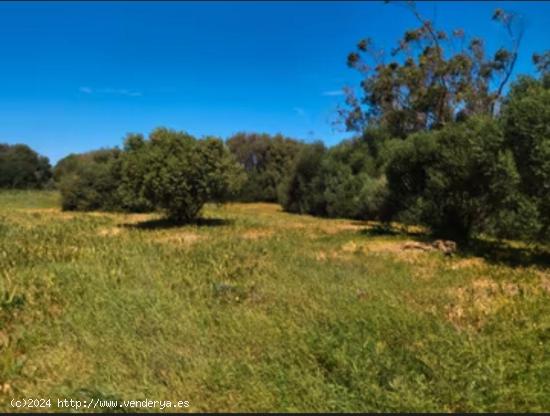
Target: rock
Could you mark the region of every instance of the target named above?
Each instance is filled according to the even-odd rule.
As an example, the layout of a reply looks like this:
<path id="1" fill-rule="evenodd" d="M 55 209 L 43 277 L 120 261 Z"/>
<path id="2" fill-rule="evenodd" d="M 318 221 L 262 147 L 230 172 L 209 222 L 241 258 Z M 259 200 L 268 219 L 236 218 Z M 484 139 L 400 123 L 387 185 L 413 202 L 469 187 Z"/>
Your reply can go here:
<path id="1" fill-rule="evenodd" d="M 430 244 L 412 241 L 407 242 L 402 245 L 402 250 L 408 250 L 431 251 L 436 250 L 440 251 L 449 256 L 455 253 L 457 249 L 457 245 L 454 241 L 446 240 L 437 240 Z"/>
<path id="2" fill-rule="evenodd" d="M 433 247 L 438 250 L 442 252 L 446 255 L 449 256 L 455 253 L 456 253 L 457 247 L 456 243 L 454 241 L 448 240 L 437 240 L 432 243 Z"/>
<path id="3" fill-rule="evenodd" d="M 422 243 L 418 242 L 406 242 L 402 247 L 403 250 L 415 250 L 428 251 L 433 250 L 433 247 L 427 244 Z"/>

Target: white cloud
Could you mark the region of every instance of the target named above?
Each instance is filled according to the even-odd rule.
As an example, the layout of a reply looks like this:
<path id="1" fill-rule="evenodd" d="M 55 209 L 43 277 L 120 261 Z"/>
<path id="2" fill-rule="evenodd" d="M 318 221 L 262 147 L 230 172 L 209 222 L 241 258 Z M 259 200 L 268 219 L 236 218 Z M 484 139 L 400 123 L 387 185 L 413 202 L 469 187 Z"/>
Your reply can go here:
<path id="1" fill-rule="evenodd" d="M 326 91 L 321 94 L 324 96 L 340 96 L 344 95 L 344 94 L 343 90 L 329 90 L 331 91 Z"/>
<path id="2" fill-rule="evenodd" d="M 100 94 L 119 95 L 131 97 L 138 97 L 142 96 L 142 92 L 124 89 L 103 88 L 93 89 L 89 87 L 80 87 L 79 90 L 80 91 L 87 94 Z"/>
<path id="3" fill-rule="evenodd" d="M 299 107 L 294 107 L 293 109 L 298 115 L 302 117 L 306 115 L 305 110 Z"/>
<path id="4" fill-rule="evenodd" d="M 121 95 L 134 97 L 141 96 L 141 92 L 124 89 L 103 88 L 96 91 L 99 93 L 106 94 Z"/>

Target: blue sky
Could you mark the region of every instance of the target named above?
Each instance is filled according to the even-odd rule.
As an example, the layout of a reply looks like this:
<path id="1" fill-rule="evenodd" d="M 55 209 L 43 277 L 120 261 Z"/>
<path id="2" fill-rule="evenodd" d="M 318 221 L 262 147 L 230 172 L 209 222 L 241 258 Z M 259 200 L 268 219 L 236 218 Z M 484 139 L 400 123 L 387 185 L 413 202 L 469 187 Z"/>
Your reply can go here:
<path id="1" fill-rule="evenodd" d="M 350 135 L 331 126 L 336 106 L 344 101 L 339 92 L 344 85 L 358 85 L 358 75 L 346 66 L 346 56 L 361 38 L 373 37 L 378 45 L 391 49 L 405 30 L 417 25 L 412 16 L 401 7 L 381 2 L 285 2 L 0 2 L 0 142 L 28 144 L 54 162 L 69 153 L 122 144 L 126 132 L 146 133 L 161 125 L 187 131 L 197 136 L 216 135 L 225 138 L 238 131 L 278 132 L 304 140 L 321 139 L 330 145 Z M 436 24 L 444 28 L 463 27 L 467 33 L 484 37 L 490 51 L 506 41 L 503 32 L 490 19 L 493 9 L 500 7 L 521 13 L 527 25 L 516 73 L 532 73 L 531 54 L 550 48 L 550 2 L 422 2 L 419 7 L 428 17 L 436 17 Z"/>

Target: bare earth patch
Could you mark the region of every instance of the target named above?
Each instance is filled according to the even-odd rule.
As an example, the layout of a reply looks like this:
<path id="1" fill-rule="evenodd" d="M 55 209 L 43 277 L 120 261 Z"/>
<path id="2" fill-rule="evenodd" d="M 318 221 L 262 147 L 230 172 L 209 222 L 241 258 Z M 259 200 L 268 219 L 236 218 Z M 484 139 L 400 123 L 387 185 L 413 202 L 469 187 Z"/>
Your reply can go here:
<path id="1" fill-rule="evenodd" d="M 469 286 L 451 289 L 450 293 L 454 301 L 447 308 L 447 319 L 459 328 L 471 326 L 477 329 L 483 326 L 488 317 L 502 307 L 513 301 L 513 298 L 520 294 L 522 290 L 527 290 L 528 288 L 512 282 L 497 282 L 491 279 L 485 278 L 481 278 L 473 281 Z"/>
<path id="2" fill-rule="evenodd" d="M 29 379 L 34 380 L 38 375 L 42 379 L 44 374 L 50 374 L 53 378 L 47 382 L 53 385 L 57 385 L 62 382 L 64 375 L 70 374 L 73 368 L 77 367 L 80 374 L 85 377 L 93 373 L 93 363 L 91 363 L 89 358 L 83 350 L 74 345 L 67 342 L 62 342 L 55 346 L 55 347 L 44 349 L 40 359 L 30 359 L 23 368 L 23 372 Z"/>
<path id="3" fill-rule="evenodd" d="M 390 254 L 403 261 L 410 263 L 416 263 L 421 258 L 425 258 L 427 253 L 433 250 L 427 245 L 410 240 L 406 241 L 372 241 L 362 244 L 361 249 L 364 253 L 386 254 Z"/>
<path id="4" fill-rule="evenodd" d="M 359 247 L 358 244 L 353 241 L 351 241 L 347 243 L 343 245 L 342 244 L 341 250 L 345 252 L 355 252 L 357 251 Z"/>
<path id="5" fill-rule="evenodd" d="M 541 276 L 540 283 L 540 285 L 541 289 L 542 289 L 549 294 L 550 294 L 550 277 L 546 276 Z"/>
<path id="6" fill-rule="evenodd" d="M 409 259 L 420 253 L 405 251 L 403 249 L 404 241 L 356 241 L 352 240 L 343 244 L 338 248 L 330 252 L 322 251 L 317 252 L 315 256 L 317 260 L 340 259 L 351 259 L 351 254 L 366 254 L 375 253 L 379 254 L 386 253 Z"/>
<path id="7" fill-rule="evenodd" d="M 157 238 L 154 240 L 163 243 L 170 243 L 174 244 L 190 245 L 195 243 L 204 237 L 196 233 L 190 232 L 179 232 L 175 234 L 165 235 Z"/>
<path id="8" fill-rule="evenodd" d="M 242 238 L 250 240 L 255 240 L 269 237 L 274 234 L 272 230 L 260 229 L 253 229 L 245 232 L 241 235 Z"/>
<path id="9" fill-rule="evenodd" d="M 115 217 L 119 223 L 130 224 L 136 224 L 153 220 L 159 218 L 159 214 L 143 213 L 137 213 L 133 214 L 125 214 L 121 215 L 117 213 Z"/>
<path id="10" fill-rule="evenodd" d="M 103 236 L 115 236 L 120 234 L 121 233 L 121 229 L 118 227 L 110 227 L 108 228 L 103 228 L 99 229 L 98 234 L 98 235 Z"/>
<path id="11" fill-rule="evenodd" d="M 318 261 L 337 260 L 351 260 L 352 258 L 350 254 L 350 252 L 340 251 L 342 250 L 325 251 L 321 250 L 322 251 L 318 251 L 315 255 L 315 259 Z"/>
<path id="12" fill-rule="evenodd" d="M 96 217 L 100 217 L 113 219 L 117 224 L 137 224 L 143 222 L 150 221 L 159 218 L 159 214 L 145 213 L 123 213 L 101 212 L 86 212 L 85 214 L 89 216 Z"/>
<path id="13" fill-rule="evenodd" d="M 403 254 L 422 253 L 426 252 L 437 251 L 432 245 L 411 240 L 390 241 L 384 240 L 377 241 L 369 241 L 362 244 L 363 250 L 370 252 L 382 253 Z"/>
<path id="14" fill-rule="evenodd" d="M 315 259 L 322 261 L 332 259 L 350 259 L 352 254 L 356 253 L 369 254 L 389 254 L 407 262 L 411 262 L 415 263 L 419 257 L 425 258 L 425 252 L 432 250 L 419 250 L 407 248 L 417 244 L 423 244 L 412 241 L 392 241 L 382 240 L 356 241 L 352 240 L 345 243 L 337 249 L 331 252 L 321 251 L 315 254 Z"/>
<path id="15" fill-rule="evenodd" d="M 58 208 L 35 208 L 33 209 L 24 209 L 20 210 L 27 213 L 36 214 L 41 214 L 47 216 L 52 216 L 56 218 L 69 220 L 74 218 L 78 215 L 76 213 L 64 211 Z"/>
<path id="16" fill-rule="evenodd" d="M 474 257 L 472 258 L 471 258 L 456 260 L 451 267 L 452 270 L 458 270 L 466 268 L 479 268 L 483 267 L 487 265 L 485 260 L 482 258 L 478 257 Z"/>
<path id="17" fill-rule="evenodd" d="M 368 228 L 368 224 L 362 224 L 346 222 L 341 222 L 327 221 L 326 223 L 322 223 L 316 224 L 316 228 L 325 233 L 331 235 L 347 231 L 358 231 L 363 230 Z"/>
<path id="18" fill-rule="evenodd" d="M 320 251 L 315 254 L 316 261 L 341 260 L 353 260 L 352 254 L 373 254 L 388 255 L 398 260 L 414 266 L 411 271 L 413 278 L 425 280 L 433 278 L 439 271 L 439 257 L 431 255 L 431 253 L 440 253 L 446 255 L 450 255 L 456 250 L 456 246 L 454 242 L 441 240 L 437 240 L 431 243 L 420 242 L 412 240 L 402 240 L 371 239 L 367 240 L 351 240 L 343 244 L 337 249 L 330 251 Z M 465 263 L 458 267 L 465 267 L 466 264 L 477 264 L 478 260 L 474 260 Z"/>

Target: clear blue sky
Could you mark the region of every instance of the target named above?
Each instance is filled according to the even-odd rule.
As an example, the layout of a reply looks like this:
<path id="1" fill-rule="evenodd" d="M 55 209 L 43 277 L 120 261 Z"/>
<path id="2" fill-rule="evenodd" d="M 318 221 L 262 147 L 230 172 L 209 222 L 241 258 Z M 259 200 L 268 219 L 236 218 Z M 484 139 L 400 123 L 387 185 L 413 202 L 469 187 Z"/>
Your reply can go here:
<path id="1" fill-rule="evenodd" d="M 330 122 L 337 104 L 344 100 L 337 92 L 346 84 L 357 85 L 358 75 L 346 66 L 346 56 L 361 38 L 369 36 L 388 49 L 394 46 L 404 30 L 415 26 L 417 22 L 400 6 L 379 2 L 312 2 L 35 2 L 0 2 L 0 142 L 25 142 L 54 162 L 69 153 L 122 144 L 126 132 L 147 132 L 160 125 L 185 130 L 194 135 L 216 135 L 224 138 L 238 131 L 278 132 L 306 140 L 321 139 L 330 145 L 349 135 L 332 127 Z M 420 9 L 444 28 L 463 27 L 467 32 L 487 38 L 490 51 L 506 40 L 504 34 L 490 19 L 493 9 L 501 7 L 522 13 L 526 23 L 526 31 L 516 73 L 532 73 L 531 54 L 550 47 L 550 2 L 427 2 L 418 4 Z"/>

